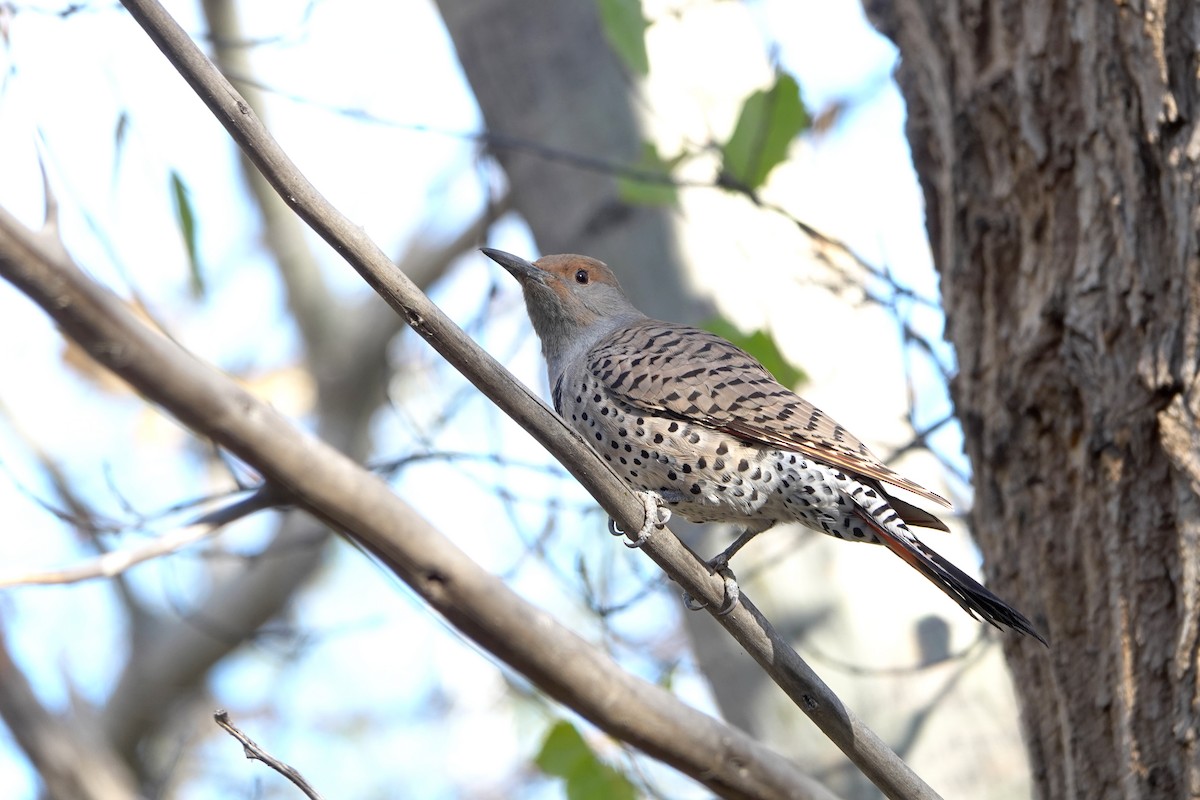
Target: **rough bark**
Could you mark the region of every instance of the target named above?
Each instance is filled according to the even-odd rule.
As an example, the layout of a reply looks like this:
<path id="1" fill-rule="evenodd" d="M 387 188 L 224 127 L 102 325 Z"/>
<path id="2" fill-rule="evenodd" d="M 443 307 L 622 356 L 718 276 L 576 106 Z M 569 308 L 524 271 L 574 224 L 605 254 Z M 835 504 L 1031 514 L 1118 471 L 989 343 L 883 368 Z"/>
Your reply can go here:
<path id="1" fill-rule="evenodd" d="M 1200 796 L 1200 670 L 1200 430 L 1200 279 L 1197 246 L 1198 207 L 1197 54 L 1200 8 L 1190 3 L 869 1 L 867 12 L 902 51 L 897 77 L 909 107 L 908 133 L 926 200 L 928 229 L 943 288 L 948 337 L 957 348 L 960 370 L 952 389 L 974 469 L 974 525 L 992 585 L 1031 614 L 1051 640 L 1049 652 L 1027 642 L 1007 640 L 1039 797 L 1176 798 Z"/>
<path id="2" fill-rule="evenodd" d="M 601 33 L 592 3 L 439 0 L 439 6 L 490 131 L 551 150 L 623 162 L 635 160 L 642 135 L 633 109 L 638 87 L 622 70 Z M 582 252 L 611 262 L 636 305 L 653 316 L 697 323 L 706 313 L 682 276 L 676 249 L 663 237 L 674 234 L 663 210 L 621 206 L 614 177 L 508 145 L 502 138 L 492 146 L 512 185 L 514 205 L 530 224 L 542 252 Z M 847 547 L 844 554 L 788 560 L 786 569 L 768 572 L 769 562 L 796 540 L 794 531 L 773 531 L 774 550 L 763 541 L 739 556 L 738 577 L 751 595 L 769 603 L 771 619 L 807 642 L 826 631 L 834 652 L 869 668 L 907 662 L 906 656 L 881 657 L 878 627 L 909 623 L 890 614 L 882 623 L 863 613 L 857 601 L 862 584 L 854 580 L 830 581 L 831 564 L 859 557 L 858 548 Z M 879 797 L 879 792 L 803 717 L 794 713 L 764 674 L 752 668 L 743 651 L 704 613 L 683 618 L 694 654 L 724 718 L 804 764 L 818 764 L 830 786 L 845 797 Z M 869 676 L 855 683 L 851 705 L 867 714 L 892 742 L 906 742 L 919 730 L 927 752 L 939 753 L 938 742 L 962 742 L 952 714 L 941 714 L 943 708 L 976 707 L 993 694 L 992 685 L 1004 678 L 997 658 L 972 665 L 972 675 L 941 708 L 933 725 L 927 725 L 929 698 L 938 694 L 951 666 L 897 679 L 897 686 Z M 951 767 L 943 757 L 908 753 L 917 772 L 950 796 L 961 785 L 989 784 L 977 797 L 1001 797 L 1024 782 L 1023 769 L 1013 761 L 1015 723 L 1000 712 L 974 738 L 985 741 L 988 758 L 969 758 L 970 766 Z M 675 518 L 671 526 L 704 556 L 715 554 L 733 539 L 728 529 L 704 530 Z M 892 330 L 890 319 L 866 326 L 859 314 L 846 347 L 870 347 Z M 814 289 L 798 299 L 826 306 L 833 302 L 850 314 L 862 303 L 853 290 L 837 296 Z M 842 285 L 846 275 L 815 260 L 802 270 L 812 285 Z M 990 768 L 1005 777 L 987 781 Z M 906 603 L 907 614 L 917 603 Z"/>

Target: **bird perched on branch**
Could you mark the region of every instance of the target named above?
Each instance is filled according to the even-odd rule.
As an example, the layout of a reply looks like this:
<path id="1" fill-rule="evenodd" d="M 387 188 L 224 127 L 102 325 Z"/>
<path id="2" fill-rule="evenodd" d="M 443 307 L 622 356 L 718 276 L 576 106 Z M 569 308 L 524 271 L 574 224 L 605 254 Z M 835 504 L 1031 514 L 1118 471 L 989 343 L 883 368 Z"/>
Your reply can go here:
<path id="1" fill-rule="evenodd" d="M 548 255 L 532 263 L 503 251 L 487 248 L 482 251 L 512 274 L 521 285 L 530 317 L 546 358 L 554 408 L 632 487 L 693 522 L 729 522 L 743 527 L 742 535 L 709 565 L 723 570 L 734 553 L 755 535 L 781 522 L 795 521 L 840 539 L 882 544 L 940 588 L 973 617 L 1044 640 L 1023 615 L 919 540 L 908 526 L 948 530 L 936 516 L 889 494 L 884 485 L 899 487 L 949 508 L 947 500 L 889 469 L 843 427 L 780 383 L 753 357 L 719 336 L 693 327 L 651 319 L 631 305 L 611 270 L 602 262 L 580 255 Z M 728 579 L 730 609 L 736 601 L 736 584 Z"/>

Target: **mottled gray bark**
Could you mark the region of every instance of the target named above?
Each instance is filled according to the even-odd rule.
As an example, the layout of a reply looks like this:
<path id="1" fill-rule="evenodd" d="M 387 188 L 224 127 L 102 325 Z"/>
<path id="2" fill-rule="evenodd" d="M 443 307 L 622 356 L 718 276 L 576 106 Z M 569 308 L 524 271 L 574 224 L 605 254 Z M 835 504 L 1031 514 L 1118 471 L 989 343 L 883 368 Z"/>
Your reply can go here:
<path id="1" fill-rule="evenodd" d="M 897 76 L 909 107 L 909 136 L 926 199 L 928 231 L 942 282 L 949 338 L 957 349 L 961 369 L 952 389 L 974 468 L 974 526 L 993 588 L 1026 610 L 1052 641 L 1048 652 L 1027 641 L 1007 640 L 1039 797 L 1054 798 L 1179 798 L 1200 796 L 1200 651 L 1200 269 L 1196 233 L 1200 204 L 1197 59 L 1200 7 L 1190 3 L 960 2 L 866 2 L 875 22 L 901 49 Z"/>

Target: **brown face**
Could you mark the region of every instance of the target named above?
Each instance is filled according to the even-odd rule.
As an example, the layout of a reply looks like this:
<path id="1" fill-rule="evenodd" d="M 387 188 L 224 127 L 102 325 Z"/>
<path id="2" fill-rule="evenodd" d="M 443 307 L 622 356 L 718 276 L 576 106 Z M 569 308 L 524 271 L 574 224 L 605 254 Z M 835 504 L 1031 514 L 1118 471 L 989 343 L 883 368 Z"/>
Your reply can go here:
<path id="1" fill-rule="evenodd" d="M 619 285 L 611 270 L 602 262 L 586 256 L 572 254 L 546 255 L 532 263 L 546 274 L 544 283 L 551 289 L 565 302 L 568 302 L 568 295 L 579 292 L 584 287 L 594 284 L 606 284 L 619 290 Z"/>
<path id="2" fill-rule="evenodd" d="M 593 258 L 572 254 L 548 255 L 533 263 L 506 252 L 484 247 L 482 252 L 502 266 L 521 283 L 531 319 L 548 352 L 557 352 L 568 346 L 581 331 L 610 320 L 635 318 L 641 315 L 622 294 L 616 278 L 606 265 Z"/>

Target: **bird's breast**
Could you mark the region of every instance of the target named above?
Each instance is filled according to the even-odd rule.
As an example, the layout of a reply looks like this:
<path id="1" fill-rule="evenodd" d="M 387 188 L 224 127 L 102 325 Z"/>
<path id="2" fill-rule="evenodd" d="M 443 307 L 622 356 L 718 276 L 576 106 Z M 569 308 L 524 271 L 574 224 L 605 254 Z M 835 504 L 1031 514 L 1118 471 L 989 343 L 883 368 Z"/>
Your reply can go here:
<path id="1" fill-rule="evenodd" d="M 804 513 L 820 516 L 822 507 L 833 503 L 833 492 L 823 492 L 824 468 L 801 455 L 751 443 L 697 422 L 671 417 L 633 406 L 613 397 L 598 379 L 582 371 L 574 375 L 568 371 L 554 389 L 556 407 L 565 420 L 594 448 L 633 489 L 658 492 L 678 514 L 693 522 L 725 522 L 766 525 L 782 520 L 802 518 Z"/>

